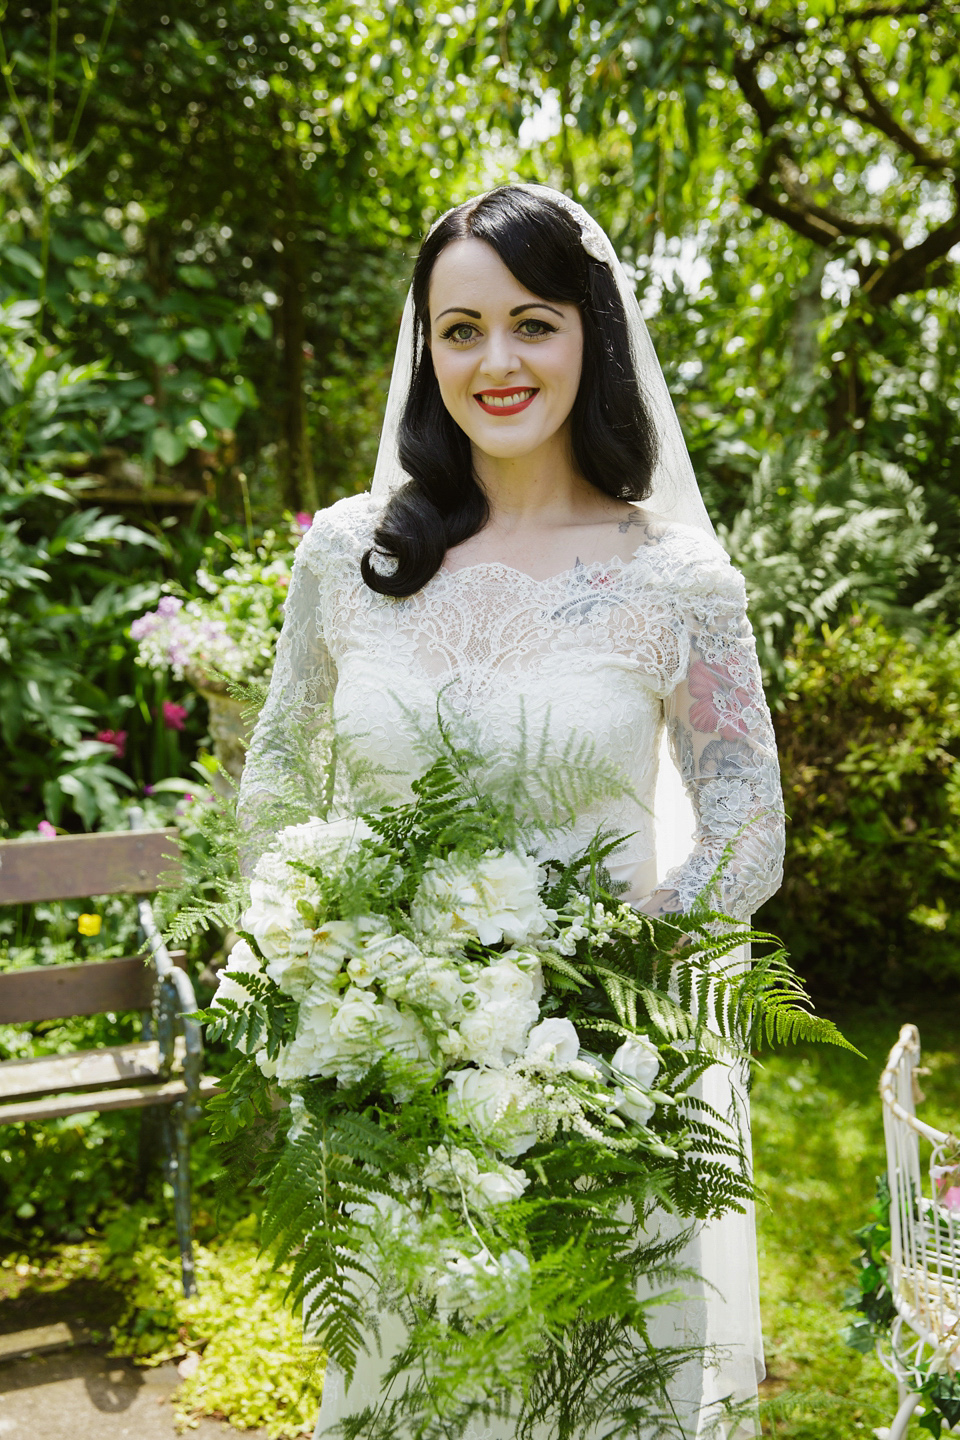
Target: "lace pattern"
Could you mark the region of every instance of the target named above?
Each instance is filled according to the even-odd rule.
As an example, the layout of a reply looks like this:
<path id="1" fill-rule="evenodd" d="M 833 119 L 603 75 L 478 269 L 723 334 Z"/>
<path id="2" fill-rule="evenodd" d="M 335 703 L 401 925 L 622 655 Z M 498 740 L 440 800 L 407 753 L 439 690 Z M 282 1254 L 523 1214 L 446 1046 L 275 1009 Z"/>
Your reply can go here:
<path id="1" fill-rule="evenodd" d="M 574 568 L 541 581 L 495 561 L 439 573 L 418 593 L 400 601 L 373 593 L 362 583 L 357 562 L 371 541 L 380 504 L 366 494 L 344 500 L 318 514 L 298 553 L 269 695 L 253 737 L 241 788 L 241 816 L 249 837 L 248 860 L 262 849 L 280 818 L 297 805 L 308 810 L 333 735 L 346 737 L 359 767 L 377 774 L 379 789 L 405 795 L 410 779 L 423 768 L 423 738 L 435 727 L 438 702 L 470 720 L 487 754 L 509 754 L 519 728 L 546 734 L 555 753 L 580 735 L 622 770 L 634 797 L 581 813 L 570 839 L 571 852 L 601 825 L 635 833 L 617 859 L 616 873 L 636 901 L 658 889 L 669 892 L 670 908 L 687 908 L 727 854 L 718 900 L 727 912 L 744 919 L 775 891 L 782 871 L 783 817 L 774 737 L 746 612 L 743 582 L 716 541 L 696 528 L 650 520 L 634 557 Z M 698 819 L 694 847 L 685 862 L 665 876 L 657 875 L 652 813 L 660 735 L 663 725 Z M 342 776 L 336 803 L 347 808 L 362 803 L 363 795 Z"/>

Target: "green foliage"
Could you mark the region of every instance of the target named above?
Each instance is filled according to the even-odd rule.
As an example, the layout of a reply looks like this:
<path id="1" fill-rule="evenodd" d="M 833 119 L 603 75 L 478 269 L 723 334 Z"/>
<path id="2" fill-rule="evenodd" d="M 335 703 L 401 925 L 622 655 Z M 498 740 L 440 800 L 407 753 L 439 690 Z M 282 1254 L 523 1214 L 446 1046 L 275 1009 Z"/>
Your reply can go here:
<path id="1" fill-rule="evenodd" d="M 782 708 L 776 717 L 789 828 L 784 886 L 762 911 L 763 921 L 784 936 L 797 964 L 818 997 L 881 992 L 898 996 L 924 984 L 952 988 L 958 980 L 957 938 L 960 927 L 960 638 L 943 630 L 915 640 L 889 632 L 877 617 L 861 614 L 820 636 L 801 633 L 786 658 Z"/>
<path id="2" fill-rule="evenodd" d="M 808 442 L 763 455 L 746 500 L 730 527 L 720 527 L 720 538 L 745 578 L 760 660 L 768 683 L 784 683 L 783 653 L 799 623 L 814 631 L 863 604 L 902 623 L 909 615 L 899 603 L 907 580 L 931 554 L 931 535 L 935 527 L 925 519 L 924 494 L 901 467 L 856 452 L 830 472 L 824 474 L 822 448 Z"/>
<path id="3" fill-rule="evenodd" d="M 303 1041 L 296 1003 L 271 975 L 238 968 L 207 1017 L 209 1033 L 225 1037 L 244 1054 L 209 1111 L 239 1183 L 256 1175 L 268 1194 L 261 1237 L 280 1262 L 292 1261 L 289 1292 L 348 1376 L 358 1362 L 368 1321 L 363 1289 L 375 1261 L 379 1306 L 400 1315 L 407 1337 L 386 1378 L 405 1376 L 405 1390 L 352 1422 L 357 1434 L 384 1435 L 413 1415 L 425 1433 L 490 1413 L 523 1396 L 516 1425 L 523 1436 L 548 1412 L 564 1430 L 606 1417 L 671 1424 L 664 1388 L 678 1368 L 696 1357 L 690 1346 L 651 1346 L 647 1313 L 685 1278 L 677 1259 L 684 1238 L 667 1246 L 644 1225 L 658 1202 L 689 1222 L 743 1207 L 752 1193 L 738 1122 L 698 1098 L 696 1083 L 718 1061 L 743 1065 L 763 1039 L 819 1038 L 846 1045 L 832 1023 L 809 1015 L 805 995 L 775 944 L 746 969 L 732 957 L 745 943 L 771 940 L 726 922 L 704 902 L 690 915 L 658 922 L 619 904 L 604 886 L 604 862 L 617 839 L 600 836 L 584 856 L 551 868 L 544 893 L 559 939 L 526 939 L 522 954 L 542 964 L 546 993 L 541 1014 L 564 1015 L 591 1044 L 584 1076 L 552 1066 L 538 1134 L 524 1148 L 523 1193 L 492 1207 L 462 1186 L 452 1202 L 440 1182 L 424 1180 L 424 1157 L 457 1154 L 509 1178 L 496 1154 L 517 1155 L 496 1128 L 485 1138 L 451 1116 L 443 1072 L 450 1066 L 432 1052 L 414 1067 L 387 1049 L 356 1077 L 284 1079 L 283 1063 L 294 1036 Z M 438 757 L 413 784 L 413 800 L 364 815 L 373 833 L 332 857 L 291 859 L 291 870 L 310 879 L 309 898 L 299 902 L 300 921 L 320 936 L 371 915 L 403 944 L 422 941 L 417 906 L 423 880 L 438 862 L 463 866 L 542 837 L 545 791 L 559 820 L 595 777 L 581 763 L 569 777 L 509 764 L 509 801 L 484 782 L 490 766 L 441 728 Z M 590 1087 L 604 1077 L 616 1084 L 617 1046 L 638 1033 L 655 1041 L 660 1059 L 647 1119 L 626 1125 Z M 442 1317 L 429 1280 L 440 1254 L 457 1257 L 469 1274 L 477 1246 L 489 1262 L 480 1299 L 452 1301 L 453 1317 Z M 471 976 L 514 949 L 455 937 Z M 450 1023 L 402 990 L 388 988 L 429 1036 Z M 291 1096 L 288 1116 L 270 1114 L 275 1075 Z M 640 1276 L 651 1299 L 638 1300 Z M 333 1075 L 322 1067 L 293 1074 Z"/>
<path id="4" fill-rule="evenodd" d="M 142 1211 L 107 1224 L 104 1234 L 108 1255 L 101 1274 L 106 1282 L 118 1288 L 125 1298 L 125 1309 L 112 1330 L 113 1352 L 154 1364 L 186 1355 L 202 1358 L 176 1394 L 176 1415 L 186 1425 L 198 1416 L 216 1414 L 238 1429 L 265 1427 L 269 1440 L 288 1440 L 312 1429 L 320 1399 L 319 1355 L 304 1351 L 300 1323 L 282 1303 L 287 1275 L 269 1264 L 256 1245 L 256 1216 L 240 1222 L 213 1246 L 195 1246 L 198 1293 L 188 1300 L 183 1297 L 178 1256 L 170 1234 L 154 1239 L 147 1215 Z"/>

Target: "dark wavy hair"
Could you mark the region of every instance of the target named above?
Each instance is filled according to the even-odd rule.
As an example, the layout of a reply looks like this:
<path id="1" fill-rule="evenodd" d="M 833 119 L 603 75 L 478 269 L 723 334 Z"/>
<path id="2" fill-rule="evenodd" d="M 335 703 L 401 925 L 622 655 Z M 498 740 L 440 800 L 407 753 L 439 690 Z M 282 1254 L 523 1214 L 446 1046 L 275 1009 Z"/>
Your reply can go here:
<path id="1" fill-rule="evenodd" d="M 578 305 L 583 327 L 583 363 L 580 384 L 570 416 L 574 460 L 583 477 L 606 494 L 626 500 L 642 500 L 649 494 L 657 452 L 655 430 L 634 373 L 626 318 L 615 280 L 606 265 L 586 253 L 576 220 L 553 201 L 518 187 L 504 186 L 456 208 L 423 241 L 415 266 L 412 285 L 415 320 L 413 371 L 398 437 L 400 462 L 410 479 L 391 496 L 360 567 L 364 581 L 372 590 L 399 598 L 419 591 L 440 568 L 446 552 L 480 531 L 489 517 L 488 502 L 473 471 L 470 441 L 443 405 L 429 347 L 429 286 L 434 265 L 445 247 L 456 240 L 473 237 L 489 244 L 520 284 L 544 300 Z M 396 562 L 382 571 L 372 564 L 373 556 Z"/>

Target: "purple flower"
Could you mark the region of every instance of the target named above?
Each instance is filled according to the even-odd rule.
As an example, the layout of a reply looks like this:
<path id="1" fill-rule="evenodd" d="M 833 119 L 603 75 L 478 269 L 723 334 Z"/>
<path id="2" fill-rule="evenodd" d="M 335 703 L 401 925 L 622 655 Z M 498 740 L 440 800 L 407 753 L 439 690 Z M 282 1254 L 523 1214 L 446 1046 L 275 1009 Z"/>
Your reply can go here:
<path id="1" fill-rule="evenodd" d="M 57 833 L 55 827 L 45 819 L 39 822 L 37 829 L 41 837 L 45 839 L 55 838 Z"/>
<path id="2" fill-rule="evenodd" d="M 157 608 L 157 614 L 166 617 L 172 616 L 178 613 L 182 607 L 183 601 L 179 598 L 174 596 L 166 595 L 160 598 Z"/>
<path id="3" fill-rule="evenodd" d="M 162 704 L 162 717 L 165 728 L 177 731 L 183 731 L 186 718 L 188 713 L 186 707 L 170 701 L 164 700 Z"/>
<path id="4" fill-rule="evenodd" d="M 154 787 L 149 784 L 144 784 L 143 791 L 145 796 L 149 796 L 153 795 L 154 791 Z"/>

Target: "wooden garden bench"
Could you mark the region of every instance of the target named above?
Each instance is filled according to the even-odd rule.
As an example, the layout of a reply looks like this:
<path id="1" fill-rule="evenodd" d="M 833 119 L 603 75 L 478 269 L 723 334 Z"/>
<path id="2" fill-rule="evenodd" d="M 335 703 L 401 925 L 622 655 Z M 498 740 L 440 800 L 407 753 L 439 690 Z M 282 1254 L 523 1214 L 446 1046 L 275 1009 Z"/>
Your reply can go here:
<path id="1" fill-rule="evenodd" d="M 132 811 L 132 831 L 0 843 L 0 906 L 118 894 L 138 895 L 138 917 L 150 955 L 19 969 L 0 973 L 0 1024 L 29 1023 L 110 1012 L 140 1010 L 144 1017 L 141 1041 L 68 1054 L 0 1063 L 0 1124 L 51 1119 L 85 1112 L 161 1106 L 169 1177 L 172 1184 L 185 1295 L 195 1293 L 190 1213 L 189 1124 L 200 1112 L 201 1097 L 217 1088 L 216 1081 L 201 1074 L 203 1050 L 200 1026 L 186 1016 L 197 1009 L 193 986 L 183 967 L 183 953 L 169 954 L 157 929 L 149 897 L 159 888 L 161 877 L 178 870 L 176 830 L 142 830 L 142 811 Z"/>

